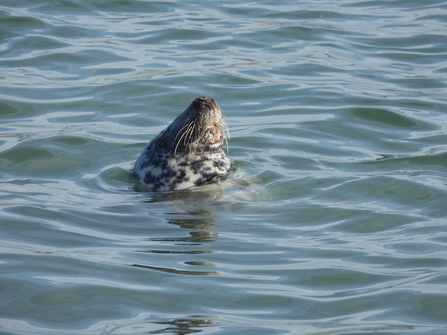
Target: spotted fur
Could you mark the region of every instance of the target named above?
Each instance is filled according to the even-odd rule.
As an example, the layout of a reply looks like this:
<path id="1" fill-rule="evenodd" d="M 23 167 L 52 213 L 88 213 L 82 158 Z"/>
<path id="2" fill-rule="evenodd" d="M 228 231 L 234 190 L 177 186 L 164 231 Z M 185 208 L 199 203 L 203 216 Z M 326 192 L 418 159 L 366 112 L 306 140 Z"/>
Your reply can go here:
<path id="1" fill-rule="evenodd" d="M 135 163 L 134 172 L 138 179 L 148 186 L 156 190 L 178 190 L 213 181 L 226 176 L 231 166 L 230 160 L 225 155 L 222 148 L 225 137 L 221 129 L 228 130 L 222 119 L 222 114 L 214 99 L 201 97 L 194 100 L 183 113 L 178 116 L 171 124 L 151 141 L 143 150 Z"/>

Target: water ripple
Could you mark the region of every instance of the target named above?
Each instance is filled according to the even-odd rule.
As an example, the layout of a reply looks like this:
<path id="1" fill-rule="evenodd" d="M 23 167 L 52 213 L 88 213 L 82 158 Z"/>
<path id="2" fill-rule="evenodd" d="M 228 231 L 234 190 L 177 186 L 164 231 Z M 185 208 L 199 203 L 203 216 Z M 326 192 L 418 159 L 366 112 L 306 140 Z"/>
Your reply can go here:
<path id="1" fill-rule="evenodd" d="M 309 334 L 386 333 L 401 334 L 445 334 L 447 215 L 444 204 L 447 197 L 446 37 L 447 7 L 439 2 L 398 1 L 378 2 L 352 0 L 308 2 L 232 2 L 62 1 L 37 0 L 30 4 L 25 1 L 5 1 L 0 8 L 0 78 L 0 172 L 1 290 L 0 330 L 12 334 L 97 334 L 218 332 L 247 334 L 298 333 Z M 136 184 L 130 169 L 141 149 L 186 107 L 193 98 L 204 95 L 217 98 L 232 132 L 228 153 L 236 169 L 226 181 L 181 192 L 153 192 Z"/>

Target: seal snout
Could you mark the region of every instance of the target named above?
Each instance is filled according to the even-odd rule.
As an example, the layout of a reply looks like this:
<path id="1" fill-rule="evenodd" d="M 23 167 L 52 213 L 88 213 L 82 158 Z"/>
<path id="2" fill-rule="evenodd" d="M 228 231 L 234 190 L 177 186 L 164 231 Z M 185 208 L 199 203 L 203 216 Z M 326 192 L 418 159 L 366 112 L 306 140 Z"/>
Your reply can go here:
<path id="1" fill-rule="evenodd" d="M 211 104 L 212 105 L 217 106 L 216 101 L 214 99 L 202 96 L 203 97 L 199 97 L 194 100 L 193 103 L 207 104 Z"/>

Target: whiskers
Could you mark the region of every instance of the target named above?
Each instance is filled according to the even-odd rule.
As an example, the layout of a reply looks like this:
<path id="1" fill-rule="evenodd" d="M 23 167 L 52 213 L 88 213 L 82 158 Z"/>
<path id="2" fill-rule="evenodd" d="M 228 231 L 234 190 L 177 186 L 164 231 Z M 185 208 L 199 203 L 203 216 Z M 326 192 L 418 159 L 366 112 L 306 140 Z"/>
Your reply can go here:
<path id="1" fill-rule="evenodd" d="M 221 126 L 223 133 L 223 135 L 227 151 L 227 153 L 229 152 L 229 148 L 228 141 L 231 137 L 230 138 L 230 133 L 229 128 L 227 124 L 224 120 L 225 119 L 221 119 Z"/>
<path id="2" fill-rule="evenodd" d="M 193 120 L 181 128 L 175 137 L 175 139 L 177 139 L 181 132 L 186 128 L 186 129 L 177 141 L 174 152 L 174 156 L 175 156 L 179 145 L 183 138 L 183 143 L 185 146 L 190 142 L 196 126 L 195 120 Z"/>

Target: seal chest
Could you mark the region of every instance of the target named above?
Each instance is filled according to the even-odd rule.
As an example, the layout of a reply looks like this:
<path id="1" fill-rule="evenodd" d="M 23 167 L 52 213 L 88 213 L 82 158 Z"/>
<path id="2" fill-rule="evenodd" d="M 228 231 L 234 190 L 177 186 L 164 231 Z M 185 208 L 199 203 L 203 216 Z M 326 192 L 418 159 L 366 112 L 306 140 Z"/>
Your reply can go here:
<path id="1" fill-rule="evenodd" d="M 213 181 L 221 177 L 225 177 L 231 166 L 230 160 L 225 155 L 222 149 L 225 138 L 224 131 L 229 130 L 222 119 L 222 113 L 214 99 L 203 97 L 198 97 L 172 123 L 151 141 L 147 145 L 140 154 L 134 166 L 134 173 L 141 182 L 156 190 L 178 190 Z"/>

